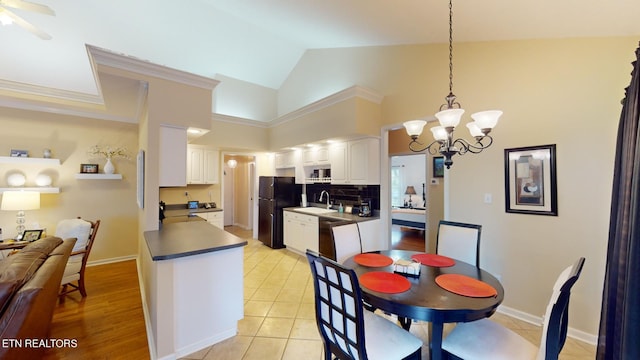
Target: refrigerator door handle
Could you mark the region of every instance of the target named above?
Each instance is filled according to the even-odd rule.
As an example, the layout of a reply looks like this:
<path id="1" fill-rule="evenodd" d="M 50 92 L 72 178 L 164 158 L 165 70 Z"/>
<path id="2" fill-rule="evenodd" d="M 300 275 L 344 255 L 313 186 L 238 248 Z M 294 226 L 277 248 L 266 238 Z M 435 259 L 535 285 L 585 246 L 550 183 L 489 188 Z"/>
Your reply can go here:
<path id="1" fill-rule="evenodd" d="M 270 231 L 272 242 L 272 244 L 275 238 L 274 227 L 274 216 L 272 212 L 270 215 Z"/>

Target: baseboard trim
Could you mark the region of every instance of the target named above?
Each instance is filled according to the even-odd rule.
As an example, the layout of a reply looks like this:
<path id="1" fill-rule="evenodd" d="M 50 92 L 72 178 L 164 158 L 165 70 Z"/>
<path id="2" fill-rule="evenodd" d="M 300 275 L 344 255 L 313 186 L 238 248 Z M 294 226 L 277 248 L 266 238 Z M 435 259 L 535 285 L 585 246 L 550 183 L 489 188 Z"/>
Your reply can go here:
<path id="1" fill-rule="evenodd" d="M 137 260 L 137 255 L 131 255 L 127 256 L 119 257 L 114 258 L 104 259 L 93 261 L 86 262 L 88 267 L 113 263 L 132 260 Z"/>
<path id="2" fill-rule="evenodd" d="M 497 312 L 526 322 L 537 326 L 541 327 L 543 322 L 543 318 L 539 316 L 535 316 L 525 312 L 502 305 L 498 308 Z M 567 336 L 587 343 L 593 345 L 597 345 L 597 335 L 592 334 L 579 330 L 569 327 L 567 332 Z"/>

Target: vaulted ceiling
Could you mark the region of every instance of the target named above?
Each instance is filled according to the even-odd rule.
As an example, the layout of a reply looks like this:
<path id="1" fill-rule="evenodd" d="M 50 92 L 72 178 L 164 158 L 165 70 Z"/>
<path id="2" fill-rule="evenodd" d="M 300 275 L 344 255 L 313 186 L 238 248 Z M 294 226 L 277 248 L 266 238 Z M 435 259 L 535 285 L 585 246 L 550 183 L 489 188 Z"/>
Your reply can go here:
<path id="1" fill-rule="evenodd" d="M 218 74 L 275 89 L 279 88 L 307 49 L 448 42 L 448 2 L 444 0 L 203 0 L 178 1 L 156 0 L 57 0 L 33 0 L 51 7 L 57 15 L 50 16 L 18 10 L 14 12 L 52 36 L 52 40 L 43 40 L 15 25 L 0 26 L 0 94 L 22 88 L 45 95 L 53 89 L 81 95 L 95 96 L 100 94 L 85 44 L 91 45 L 169 67 L 207 77 L 214 77 Z M 539 38 L 548 38 L 640 35 L 640 0 L 542 0 L 530 2 L 499 0 L 470 1 L 456 0 L 454 4 L 454 41 L 476 41 Z"/>

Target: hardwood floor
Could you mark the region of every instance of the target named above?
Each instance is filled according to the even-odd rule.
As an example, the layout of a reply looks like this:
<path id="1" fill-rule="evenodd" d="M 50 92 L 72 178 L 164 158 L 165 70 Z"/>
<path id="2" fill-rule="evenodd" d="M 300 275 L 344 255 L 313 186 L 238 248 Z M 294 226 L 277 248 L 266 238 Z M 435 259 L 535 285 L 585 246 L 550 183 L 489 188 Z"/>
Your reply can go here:
<path id="1" fill-rule="evenodd" d="M 399 226 L 400 225 L 392 225 L 392 243 L 391 248 L 397 250 L 403 250 L 418 251 L 425 252 L 425 231 L 417 229 Z"/>
<path id="2" fill-rule="evenodd" d="M 86 284 L 88 296 L 84 300 L 78 292 L 70 293 L 63 304 L 57 304 L 54 312 L 50 335 L 50 339 L 75 339 L 78 347 L 47 349 L 44 359 L 150 359 L 135 260 L 121 262 L 95 266 L 86 268 Z"/>

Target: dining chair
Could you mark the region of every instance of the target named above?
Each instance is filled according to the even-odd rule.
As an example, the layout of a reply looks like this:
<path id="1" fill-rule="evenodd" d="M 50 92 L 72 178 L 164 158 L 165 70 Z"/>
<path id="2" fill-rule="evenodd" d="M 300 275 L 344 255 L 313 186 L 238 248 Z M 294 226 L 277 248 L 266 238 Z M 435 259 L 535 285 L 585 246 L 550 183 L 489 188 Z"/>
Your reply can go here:
<path id="1" fill-rule="evenodd" d="M 342 360 L 360 359 L 364 360 L 413 359 L 421 359 L 421 353 L 422 341 L 411 333 L 402 329 L 391 321 L 363 309 L 361 291 L 358 279 L 354 270 L 346 268 L 334 261 L 322 256 L 312 250 L 307 250 L 306 255 L 310 265 L 314 283 L 316 322 L 323 342 L 325 360 L 331 360 L 332 354 Z"/>
<path id="2" fill-rule="evenodd" d="M 330 225 L 331 229 L 331 234 L 334 250 L 335 258 L 338 263 L 342 263 L 351 256 L 362 253 L 362 247 L 360 233 L 358 225 L 355 221 L 351 223 L 338 223 Z"/>
<path id="3" fill-rule="evenodd" d="M 441 220 L 438 226 L 436 245 L 436 253 L 445 256 L 460 260 L 476 266 L 480 267 L 479 261 L 480 239 L 482 226 L 479 225 Z"/>
<path id="4" fill-rule="evenodd" d="M 79 216 L 77 219 L 65 219 L 60 221 L 56 228 L 55 235 L 63 239 L 72 238 L 76 238 L 77 240 L 66 266 L 61 283 L 62 288 L 58 295 L 60 303 L 63 303 L 67 294 L 78 290 L 83 298 L 87 296 L 85 285 L 85 267 L 94 241 L 100 224 L 100 219 L 93 222 L 81 219 Z"/>
<path id="5" fill-rule="evenodd" d="M 444 340 L 442 346 L 443 350 L 457 358 L 476 360 L 524 359 L 557 360 L 566 340 L 568 324 L 568 306 L 572 287 L 577 280 L 584 264 L 586 258 L 581 257 L 573 265 L 568 267 L 560 274 L 553 287 L 553 291 L 545 313 L 540 346 L 538 347 L 511 330 L 487 318 L 467 323 L 459 323 Z"/>

